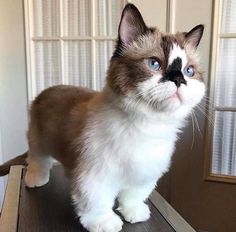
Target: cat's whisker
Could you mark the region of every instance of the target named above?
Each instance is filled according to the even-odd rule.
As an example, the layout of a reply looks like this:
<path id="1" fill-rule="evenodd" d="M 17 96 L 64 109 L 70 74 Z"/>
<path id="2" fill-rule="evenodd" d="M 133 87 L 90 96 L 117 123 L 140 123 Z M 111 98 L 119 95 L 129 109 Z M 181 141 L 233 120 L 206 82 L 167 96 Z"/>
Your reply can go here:
<path id="1" fill-rule="evenodd" d="M 211 107 L 213 107 L 214 106 L 214 102 L 213 102 L 209 100 L 204 100 L 200 103 L 208 106 Z"/>
<path id="2" fill-rule="evenodd" d="M 207 105 L 199 104 L 200 107 L 206 109 L 208 111 L 213 112 L 214 106 L 213 105 L 205 104 Z"/>
<path id="3" fill-rule="evenodd" d="M 213 119 L 213 115 L 208 114 L 203 111 L 202 109 L 197 107 L 198 109 L 207 120 L 210 124 L 212 127 L 214 123 Z"/>
<path id="4" fill-rule="evenodd" d="M 215 118 L 214 117 L 213 108 L 211 109 L 210 107 L 210 109 L 207 107 L 201 106 L 203 105 L 198 105 L 198 107 L 197 108 L 208 117 L 211 119 Z"/>
<path id="5" fill-rule="evenodd" d="M 199 124 L 196 116 L 194 111 L 192 111 L 194 118 L 194 120 L 196 124 L 198 131 L 201 137 L 202 139 L 203 137 Z"/>
<path id="6" fill-rule="evenodd" d="M 201 108 L 204 112 L 205 110 L 207 114 L 208 112 L 209 115 L 213 115 L 213 106 L 207 105 L 205 105 L 199 104 L 197 107 Z"/>
<path id="7" fill-rule="evenodd" d="M 140 92 L 133 96 L 133 98 L 139 97 L 144 95 L 145 93 L 147 95 L 151 93 L 152 92 L 157 91 L 163 87 L 158 85 L 156 86 L 154 86 L 141 92 Z"/>
<path id="8" fill-rule="evenodd" d="M 128 100 L 130 100 L 127 105 L 127 109 L 126 107 L 127 110 L 131 104 L 135 110 L 136 109 L 141 101 L 143 96 L 145 95 L 148 96 L 146 95 L 151 95 L 153 92 L 157 90 L 154 86 L 153 88 L 148 89 L 141 92 L 133 96 Z"/>
<path id="9" fill-rule="evenodd" d="M 200 104 L 202 104 L 206 105 L 210 107 L 213 107 L 214 106 L 214 102 L 210 99 L 204 98 L 204 96 Z"/>
<path id="10" fill-rule="evenodd" d="M 213 117 L 210 117 L 210 115 L 206 114 L 203 109 L 199 106 L 196 106 L 196 107 L 203 115 L 208 121 L 213 128 L 214 122 L 213 121 Z"/>
<path id="11" fill-rule="evenodd" d="M 192 137 L 191 150 L 193 149 L 195 136 L 195 128 L 193 118 L 193 113 L 192 115 L 193 111 L 194 110 L 191 110 L 191 114 L 192 128 Z"/>
<path id="12" fill-rule="evenodd" d="M 204 95 L 203 98 L 207 99 L 211 99 L 210 96 Z"/>

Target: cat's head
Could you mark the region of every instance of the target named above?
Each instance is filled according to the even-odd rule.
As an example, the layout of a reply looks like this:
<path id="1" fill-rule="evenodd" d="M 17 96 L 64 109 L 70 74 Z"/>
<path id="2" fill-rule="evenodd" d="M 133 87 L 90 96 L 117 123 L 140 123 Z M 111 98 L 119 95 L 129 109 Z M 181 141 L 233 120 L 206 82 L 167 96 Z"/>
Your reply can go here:
<path id="1" fill-rule="evenodd" d="M 118 38 L 116 48 L 112 57 L 108 71 L 107 82 L 109 87 L 118 95 L 127 99 L 127 105 L 138 107 L 140 105 L 149 107 L 156 111 L 173 112 L 182 108 L 190 109 L 200 102 L 204 95 L 205 87 L 199 66 L 196 51 L 198 45 L 201 39 L 204 29 L 204 25 L 198 25 L 188 32 L 172 34 L 161 33 L 158 29 L 147 27 L 138 9 L 133 4 L 127 4 L 123 11 L 119 27 Z"/>

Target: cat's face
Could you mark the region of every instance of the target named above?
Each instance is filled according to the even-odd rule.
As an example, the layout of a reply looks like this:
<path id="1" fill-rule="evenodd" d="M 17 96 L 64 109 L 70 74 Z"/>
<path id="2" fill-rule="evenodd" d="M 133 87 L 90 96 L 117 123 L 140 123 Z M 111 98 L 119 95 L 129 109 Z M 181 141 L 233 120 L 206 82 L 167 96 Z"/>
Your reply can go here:
<path id="1" fill-rule="evenodd" d="M 145 24 L 139 11 L 133 5 L 129 4 L 125 8 L 123 12 L 119 28 L 119 35 L 116 49 L 112 58 L 108 72 L 108 85 L 118 94 L 128 99 L 126 103 L 137 107 L 142 104 L 158 111 L 172 112 L 184 108 L 190 109 L 200 102 L 205 93 L 205 86 L 203 81 L 202 74 L 198 66 L 198 61 L 196 53 L 196 49 L 200 41 L 203 31 L 203 26 L 199 25 L 187 33 L 165 34 L 154 28 L 148 28 Z"/>

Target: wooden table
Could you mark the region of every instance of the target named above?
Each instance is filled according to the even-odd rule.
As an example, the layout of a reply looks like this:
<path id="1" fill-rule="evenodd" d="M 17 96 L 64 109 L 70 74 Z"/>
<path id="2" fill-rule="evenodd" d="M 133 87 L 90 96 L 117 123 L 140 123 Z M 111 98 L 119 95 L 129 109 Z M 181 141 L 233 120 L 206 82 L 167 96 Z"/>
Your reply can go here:
<path id="1" fill-rule="evenodd" d="M 69 187 L 68 181 L 65 177 L 61 166 L 57 166 L 53 168 L 49 183 L 43 187 L 31 189 L 25 187 L 23 179 L 24 171 L 23 166 L 13 166 L 10 171 L 8 183 L 0 220 L 0 232 L 81 232 L 85 232 L 74 212 L 73 207 L 70 202 Z M 151 217 L 147 222 L 134 224 L 125 223 L 122 232 L 188 232 L 196 232 L 155 190 L 148 201 L 151 211 Z"/>

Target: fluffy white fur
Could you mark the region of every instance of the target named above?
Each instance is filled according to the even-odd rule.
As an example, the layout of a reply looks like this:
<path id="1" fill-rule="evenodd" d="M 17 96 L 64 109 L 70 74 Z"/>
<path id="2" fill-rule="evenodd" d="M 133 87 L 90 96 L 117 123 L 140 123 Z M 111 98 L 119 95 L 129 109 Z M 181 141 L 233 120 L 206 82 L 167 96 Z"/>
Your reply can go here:
<path id="1" fill-rule="evenodd" d="M 98 231 L 91 229 L 99 223 L 101 228 L 104 224 L 104 218 L 106 214 L 110 217 L 109 222 L 114 219 L 115 228 L 117 225 L 117 216 L 111 217 L 111 209 L 117 196 L 120 203 L 119 209 L 126 220 L 132 223 L 149 219 L 150 212 L 144 202 L 154 188 L 157 180 L 166 172 L 169 166 L 174 147 L 174 143 L 177 137 L 176 134 L 183 119 L 171 123 L 171 119 L 168 116 L 164 121 L 164 115 L 160 117 L 152 115 L 148 118 L 141 115 L 136 115 L 130 118 L 115 105 L 111 104 L 101 109 L 96 115 L 91 116 L 89 125 L 84 140 L 84 158 L 87 168 L 82 175 L 78 177 L 78 188 L 79 194 L 76 203 L 79 207 L 77 210 L 83 224 L 89 231 Z M 82 200 L 86 198 L 86 205 Z"/>

